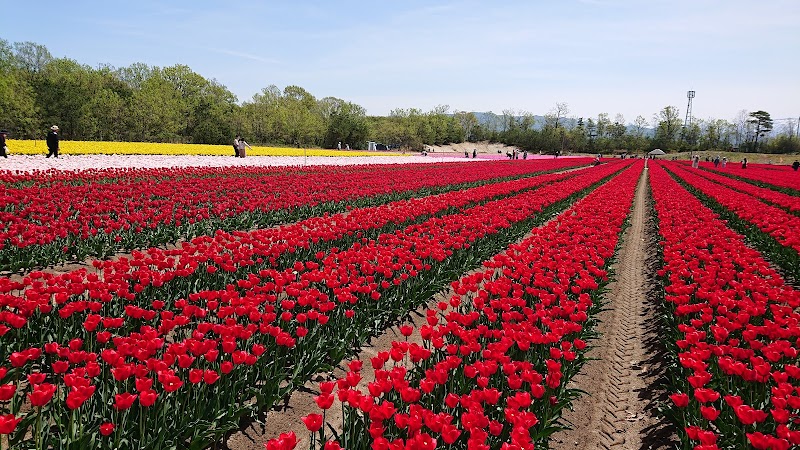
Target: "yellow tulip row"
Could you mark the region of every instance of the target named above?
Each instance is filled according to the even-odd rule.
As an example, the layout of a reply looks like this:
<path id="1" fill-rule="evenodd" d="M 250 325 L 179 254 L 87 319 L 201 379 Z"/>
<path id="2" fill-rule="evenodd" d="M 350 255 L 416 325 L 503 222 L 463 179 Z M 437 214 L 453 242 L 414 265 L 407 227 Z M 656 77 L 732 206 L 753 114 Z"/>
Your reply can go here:
<path id="1" fill-rule="evenodd" d="M 70 141 L 60 141 L 59 152 L 63 154 L 123 154 L 146 155 L 205 155 L 228 156 L 234 155 L 232 145 L 184 144 L 133 142 Z M 246 151 L 248 156 L 322 156 L 339 157 L 362 156 L 392 156 L 396 153 L 357 151 L 344 151 L 336 150 L 254 146 Z M 46 154 L 48 149 L 44 140 L 8 140 L 7 145 L 11 154 Z"/>

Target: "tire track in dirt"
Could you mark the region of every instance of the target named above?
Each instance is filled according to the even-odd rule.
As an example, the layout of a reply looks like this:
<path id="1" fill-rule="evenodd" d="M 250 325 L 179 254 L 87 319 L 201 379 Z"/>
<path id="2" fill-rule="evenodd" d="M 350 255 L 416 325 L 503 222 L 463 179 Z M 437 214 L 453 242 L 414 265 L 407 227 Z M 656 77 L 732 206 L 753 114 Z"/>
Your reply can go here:
<path id="1" fill-rule="evenodd" d="M 623 237 L 622 246 L 612 269 L 616 275 L 605 297 L 607 309 L 599 315 L 600 324 L 597 329 L 601 336 L 591 344 L 595 347 L 588 355 L 596 360 L 590 360 L 573 380 L 570 387 L 582 389 L 588 393 L 574 402 L 572 411 L 565 411 L 564 420 L 573 429 L 553 434 L 550 447 L 556 450 L 569 449 L 629 449 L 652 448 L 646 438 L 647 430 L 658 426 L 660 421 L 655 415 L 648 395 L 641 395 L 656 384 L 659 372 L 649 351 L 647 343 L 652 341 L 656 331 L 651 325 L 656 319 L 654 312 L 647 304 L 648 264 L 648 247 L 651 243 L 647 231 L 647 199 L 649 194 L 647 171 L 645 171 L 638 185 L 629 227 Z"/>

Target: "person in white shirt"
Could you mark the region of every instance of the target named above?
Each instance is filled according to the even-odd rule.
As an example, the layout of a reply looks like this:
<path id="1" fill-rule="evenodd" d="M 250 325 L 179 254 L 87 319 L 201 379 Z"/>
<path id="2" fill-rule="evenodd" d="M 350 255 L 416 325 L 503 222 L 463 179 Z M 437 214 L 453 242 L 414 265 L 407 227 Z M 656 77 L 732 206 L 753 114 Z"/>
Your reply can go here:
<path id="1" fill-rule="evenodd" d="M 242 137 L 238 136 L 237 137 L 234 141 L 237 147 L 237 157 L 243 158 L 246 156 L 246 152 L 245 148 L 250 148 L 252 151 L 252 148 Z"/>

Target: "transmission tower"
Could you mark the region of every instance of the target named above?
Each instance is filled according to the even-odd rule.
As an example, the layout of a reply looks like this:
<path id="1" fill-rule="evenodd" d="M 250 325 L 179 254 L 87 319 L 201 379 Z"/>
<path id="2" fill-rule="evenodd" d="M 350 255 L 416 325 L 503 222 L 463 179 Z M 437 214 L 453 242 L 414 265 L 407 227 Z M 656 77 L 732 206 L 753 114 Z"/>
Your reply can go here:
<path id="1" fill-rule="evenodd" d="M 688 128 L 691 123 L 692 119 L 692 100 L 695 96 L 695 91 L 691 90 L 687 92 L 688 103 L 684 127 L 685 128 L 689 129 Z"/>

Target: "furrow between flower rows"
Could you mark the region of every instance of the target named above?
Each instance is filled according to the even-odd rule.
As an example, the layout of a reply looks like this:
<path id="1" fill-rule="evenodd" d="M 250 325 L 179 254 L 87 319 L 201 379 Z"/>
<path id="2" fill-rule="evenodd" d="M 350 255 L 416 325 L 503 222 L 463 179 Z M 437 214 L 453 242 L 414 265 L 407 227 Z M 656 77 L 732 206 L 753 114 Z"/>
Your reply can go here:
<path id="1" fill-rule="evenodd" d="M 205 445 L 236 426 L 239 418 L 269 407 L 313 374 L 337 362 L 369 336 L 415 307 L 453 277 L 516 240 L 537 220 L 545 221 L 549 211 L 565 207 L 577 197 L 630 163 L 603 166 L 539 189 L 481 205 L 356 243 L 346 250 L 333 249 L 285 270 L 265 269 L 229 284 L 223 290 L 195 292 L 150 318 L 139 315 L 140 309 L 119 317 L 103 317 L 104 309 L 119 303 L 98 299 L 99 311 L 74 312 L 62 321 L 52 313 L 50 326 L 69 322 L 75 335 L 67 343 L 44 341 L 11 354 L 2 389 L 11 440 L 18 443 L 28 436 L 37 444 L 48 443 L 55 446 L 91 441 L 94 446 L 120 448 L 155 448 Z M 116 327 L 127 320 L 137 324 L 137 332 L 115 336 Z M 73 416 L 80 417 L 74 429 L 59 418 Z M 21 416 L 21 405 L 27 400 L 33 408 Z M 174 420 L 163 421 L 166 414 Z"/>
<path id="2" fill-rule="evenodd" d="M 559 428 L 560 413 L 578 393 L 565 387 L 583 364 L 587 338 L 590 334 L 593 316 L 601 307 L 599 298 L 607 281 L 607 270 L 631 206 L 642 162 L 591 193 L 546 225 L 532 230 L 530 237 L 483 263 L 484 269 L 452 283 L 454 294 L 449 303 L 441 302 L 426 313 L 427 323 L 415 330 L 410 326 L 399 327 L 405 337 L 419 332 L 424 345 L 401 340 L 369 361 L 353 360 L 348 365 L 348 373 L 335 382 L 320 382 L 316 404 L 325 412 L 339 399 L 343 420 L 342 429 L 324 428 L 324 414 L 310 414 L 302 419 L 312 434 L 310 449 L 358 449 L 433 448 L 442 444 L 454 449 L 491 448 L 513 448 L 528 449 L 547 444 L 548 436 Z M 292 432 L 267 442 L 267 450 L 289 450 L 295 447 L 296 437 Z M 361 391 L 363 364 L 371 364 L 375 375 Z"/>
<path id="3" fill-rule="evenodd" d="M 343 210 L 348 206 L 369 206 L 403 198 L 427 194 L 461 184 L 484 183 L 493 179 L 524 176 L 535 171 L 551 171 L 585 164 L 585 160 L 557 160 L 516 164 L 506 162 L 431 164 L 411 166 L 360 166 L 359 170 L 336 168 L 247 169 L 230 176 L 196 178 L 194 170 L 184 169 L 158 170 L 166 179 L 121 179 L 112 184 L 89 183 L 77 186 L 65 185 L 58 188 L 58 196 L 51 195 L 50 187 L 36 185 L 24 188 L 10 188 L 0 185 L 0 217 L 3 227 L 0 237 L 0 270 L 17 270 L 48 265 L 89 256 L 104 257 L 124 249 L 144 248 L 223 230 L 245 230 Z"/>
<path id="4" fill-rule="evenodd" d="M 666 323 L 666 344 L 672 359 L 670 366 L 671 374 L 672 405 L 669 414 L 679 428 L 683 448 L 765 448 L 786 449 L 800 444 L 800 432 L 797 428 L 800 411 L 800 368 L 797 363 L 800 344 L 800 292 L 785 283 L 758 252 L 745 245 L 743 236 L 733 231 L 709 209 L 668 175 L 660 165 L 652 164 L 650 175 L 664 265 L 658 272 L 664 287 L 664 319 Z"/>

